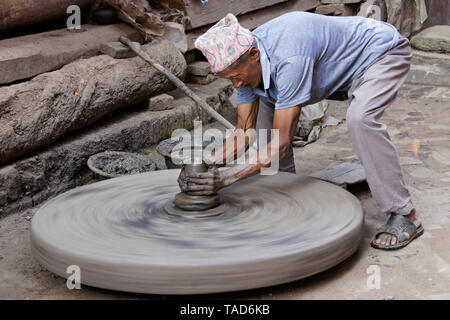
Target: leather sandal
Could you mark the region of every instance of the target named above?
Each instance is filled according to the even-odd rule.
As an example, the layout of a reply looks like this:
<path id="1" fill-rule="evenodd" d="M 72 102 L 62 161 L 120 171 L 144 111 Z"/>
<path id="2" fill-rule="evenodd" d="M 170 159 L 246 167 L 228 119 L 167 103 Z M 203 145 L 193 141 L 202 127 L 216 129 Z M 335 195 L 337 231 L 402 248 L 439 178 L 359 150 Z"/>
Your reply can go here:
<path id="1" fill-rule="evenodd" d="M 416 238 L 424 233 L 424 229 L 422 226 L 416 227 L 414 223 L 403 215 L 396 214 L 392 213 L 386 224 L 375 236 L 371 242 L 371 246 L 378 249 L 391 250 L 399 249 L 404 247 Z M 387 245 L 377 244 L 376 241 L 381 233 L 387 233 L 392 235 L 396 237 L 398 241 L 393 245 Z M 404 232 L 408 233 L 410 236 L 408 239 Z"/>

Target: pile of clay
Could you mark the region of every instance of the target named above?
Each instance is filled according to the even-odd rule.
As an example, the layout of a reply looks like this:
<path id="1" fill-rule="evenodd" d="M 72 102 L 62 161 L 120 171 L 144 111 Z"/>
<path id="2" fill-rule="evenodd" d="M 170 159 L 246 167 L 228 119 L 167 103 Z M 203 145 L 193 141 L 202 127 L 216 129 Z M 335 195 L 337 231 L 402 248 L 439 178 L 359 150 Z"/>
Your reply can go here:
<path id="1" fill-rule="evenodd" d="M 130 175 L 153 171 L 156 170 L 156 164 L 150 159 L 138 154 L 134 153 L 111 151 L 105 151 L 91 156 L 88 161 L 88 167 L 96 173 L 102 176 L 111 178 L 126 175 Z"/>

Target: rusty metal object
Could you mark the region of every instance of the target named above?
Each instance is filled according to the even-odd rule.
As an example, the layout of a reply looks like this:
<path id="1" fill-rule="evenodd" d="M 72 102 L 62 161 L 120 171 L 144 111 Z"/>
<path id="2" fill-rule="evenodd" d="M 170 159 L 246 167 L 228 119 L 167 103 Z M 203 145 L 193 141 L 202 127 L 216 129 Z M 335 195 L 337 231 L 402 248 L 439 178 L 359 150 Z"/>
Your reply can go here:
<path id="1" fill-rule="evenodd" d="M 67 8 L 72 5 L 78 5 L 82 10 L 93 3 L 93 0 L 0 0 L 0 32 L 19 27 L 27 26 L 63 17 L 66 15 Z"/>

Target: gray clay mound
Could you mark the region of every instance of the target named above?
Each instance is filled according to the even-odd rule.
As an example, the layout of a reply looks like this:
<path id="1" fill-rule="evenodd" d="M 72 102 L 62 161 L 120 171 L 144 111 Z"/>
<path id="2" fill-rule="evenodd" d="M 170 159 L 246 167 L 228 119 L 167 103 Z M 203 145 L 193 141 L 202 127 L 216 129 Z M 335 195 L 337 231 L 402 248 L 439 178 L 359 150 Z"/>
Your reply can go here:
<path id="1" fill-rule="evenodd" d="M 156 164 L 151 160 L 141 155 L 133 153 L 111 151 L 107 151 L 102 153 L 96 154 L 89 158 L 88 163 L 89 168 L 96 173 L 102 176 L 111 178 L 126 175 L 130 175 L 153 171 L 156 170 Z"/>

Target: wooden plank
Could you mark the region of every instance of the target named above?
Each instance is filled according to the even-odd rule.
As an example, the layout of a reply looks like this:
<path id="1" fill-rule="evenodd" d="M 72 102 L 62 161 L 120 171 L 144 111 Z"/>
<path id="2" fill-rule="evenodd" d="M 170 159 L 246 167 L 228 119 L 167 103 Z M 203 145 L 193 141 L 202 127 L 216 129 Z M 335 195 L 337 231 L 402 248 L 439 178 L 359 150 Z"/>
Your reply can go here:
<path id="1" fill-rule="evenodd" d="M 284 3 L 277 4 L 272 6 L 249 13 L 239 16 L 238 19 L 241 25 L 251 30 L 265 23 L 266 22 L 283 14 L 294 11 L 303 11 L 310 10 L 316 7 L 321 3 L 317 0 L 291 0 Z M 208 30 L 209 26 L 205 26 L 194 30 L 190 30 L 186 33 L 188 41 L 188 50 L 191 50 L 195 49 L 194 44 L 195 40 L 201 35 Z M 220 17 L 218 20 L 223 17 Z"/>
<path id="2" fill-rule="evenodd" d="M 196 28 L 216 22 L 222 18 L 228 13 L 232 13 L 236 16 L 280 3 L 286 2 L 289 0 L 234 0 L 222 1 L 212 0 L 208 2 L 206 6 L 202 5 L 200 0 L 164 0 L 160 2 L 165 2 L 171 6 L 179 9 L 182 6 L 180 2 L 184 2 L 184 12 L 188 15 L 191 20 L 191 28 Z"/>
<path id="3" fill-rule="evenodd" d="M 68 64 L 58 70 L 40 75 L 29 81 L 13 85 L 0 87 L 0 166 L 20 157 L 48 146 L 62 136 L 90 125 L 104 116 L 111 113 L 120 108 L 126 108 L 137 104 L 157 94 L 171 90 L 174 86 L 166 76 L 162 75 L 147 63 L 138 57 L 127 59 L 114 59 L 107 55 L 101 55 L 90 58 L 78 60 Z M 183 56 L 169 41 L 162 39 L 155 39 L 149 44 L 142 46 L 143 50 L 177 77 L 182 77 L 188 67 Z"/>
<path id="4" fill-rule="evenodd" d="M 246 14 L 239 17 L 240 24 L 249 29 L 253 29 L 263 24 L 268 21 L 285 13 L 296 11 L 304 11 L 312 9 L 316 7 L 321 3 L 317 0 L 292 0 L 284 3 L 276 5 L 256 11 L 252 13 Z"/>
<path id="5" fill-rule="evenodd" d="M 360 183 L 366 180 L 366 176 L 364 168 L 361 164 L 357 163 L 344 162 L 340 164 L 333 166 L 329 168 L 318 171 L 309 176 L 333 183 L 340 186 L 344 186 L 353 184 Z"/>
<path id="6" fill-rule="evenodd" d="M 66 29 L 62 29 L 53 31 L 8 39 L 0 40 L 0 85 L 10 83 L 14 81 L 30 78 L 43 73 L 55 70 L 81 57 L 89 57 L 99 54 L 101 45 L 106 42 L 117 41 L 121 35 L 126 35 L 131 36 L 137 33 L 134 29 L 125 24 L 116 24 L 104 26 L 85 24 L 79 32 L 71 32 Z"/>
<path id="7" fill-rule="evenodd" d="M 182 11 L 186 10 L 184 9 L 185 7 L 184 0 L 159 0 L 155 2 L 163 3 L 167 4 L 170 8 L 175 8 Z"/>

